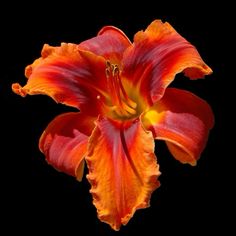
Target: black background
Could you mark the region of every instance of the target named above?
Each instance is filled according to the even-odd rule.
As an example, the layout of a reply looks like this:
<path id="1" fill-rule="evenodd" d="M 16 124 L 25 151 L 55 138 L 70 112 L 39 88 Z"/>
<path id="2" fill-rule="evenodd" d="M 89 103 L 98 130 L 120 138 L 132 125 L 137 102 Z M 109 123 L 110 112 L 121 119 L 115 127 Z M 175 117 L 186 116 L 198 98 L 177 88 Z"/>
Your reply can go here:
<path id="1" fill-rule="evenodd" d="M 2 136 L 1 146 L 2 174 L 3 192 L 4 224 L 9 232 L 12 230 L 33 235 L 39 233 L 55 235 L 62 232 L 66 235 L 124 235 L 145 234 L 166 235 L 173 231 L 177 234 L 191 235 L 195 233 L 217 232 L 222 229 L 224 233 L 230 228 L 224 224 L 226 218 L 227 202 L 222 196 L 228 195 L 227 182 L 223 181 L 224 172 L 228 158 L 223 150 L 224 143 L 223 134 L 225 93 L 228 83 L 224 83 L 226 67 L 226 49 L 229 43 L 225 36 L 228 32 L 230 17 L 229 8 L 217 3 L 209 6 L 204 2 L 191 3 L 192 5 L 167 3 L 166 6 L 145 1 L 140 4 L 134 3 L 129 7 L 119 2 L 111 2 L 101 5 L 92 3 L 85 5 L 66 2 L 62 4 L 35 3 L 3 8 L 6 14 L 1 16 L 2 43 L 1 48 L 2 65 L 0 82 L 0 92 Z M 215 72 L 204 80 L 190 81 L 180 74 L 171 85 L 191 91 L 203 98 L 211 105 L 216 117 L 216 124 L 210 135 L 208 143 L 196 167 L 181 164 L 173 159 L 163 142 L 156 142 L 156 151 L 162 174 L 160 178 L 161 187 L 154 192 L 151 199 L 151 208 L 137 211 L 129 223 L 118 232 L 112 231 L 109 226 L 99 221 L 96 216 L 96 210 L 92 203 L 92 199 L 89 193 L 89 185 L 85 177 L 81 183 L 77 182 L 74 178 L 58 172 L 46 163 L 38 148 L 38 139 L 49 122 L 57 115 L 74 109 L 57 104 L 48 97 L 44 96 L 29 96 L 23 99 L 11 92 L 11 85 L 14 81 L 25 85 L 24 67 L 40 56 L 41 49 L 44 43 L 56 46 L 63 42 L 78 43 L 94 36 L 105 25 L 113 25 L 122 29 L 131 39 L 138 30 L 145 29 L 155 19 L 161 19 L 170 23 L 179 33 L 196 46 L 205 61 Z"/>

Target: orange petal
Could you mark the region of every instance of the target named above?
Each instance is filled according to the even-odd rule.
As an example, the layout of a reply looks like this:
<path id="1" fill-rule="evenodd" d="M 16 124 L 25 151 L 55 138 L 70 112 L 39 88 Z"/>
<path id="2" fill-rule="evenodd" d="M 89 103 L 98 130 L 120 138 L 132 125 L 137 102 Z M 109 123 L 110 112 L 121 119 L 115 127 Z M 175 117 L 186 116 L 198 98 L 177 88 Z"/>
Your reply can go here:
<path id="1" fill-rule="evenodd" d="M 212 72 L 212 70 L 204 63 L 195 47 L 190 44 L 187 40 L 182 37 L 167 23 L 163 23 L 159 20 L 155 20 L 149 25 L 145 31 L 141 31 L 136 34 L 134 38 L 134 45 L 128 48 L 125 52 L 123 62 L 124 66 L 123 71 L 123 76 L 129 80 L 140 89 L 141 94 L 148 100 L 149 104 L 152 104 L 159 100 L 163 95 L 166 87 L 173 81 L 176 74 L 184 71 L 185 75 L 193 79 L 200 78 Z"/>
<path id="2" fill-rule="evenodd" d="M 165 140 L 170 151 L 176 159 L 183 163 L 188 163 L 192 165 L 196 165 L 196 163 L 207 142 L 209 131 L 213 126 L 214 122 L 214 117 L 210 106 L 203 100 L 189 92 L 182 90 L 170 88 L 167 88 L 165 94 L 162 99 L 158 102 L 147 112 L 143 116 L 143 124 L 148 130 L 152 130 L 154 137 L 157 139 Z"/>
<path id="3" fill-rule="evenodd" d="M 57 116 L 52 122 L 51 122 L 43 133 L 40 139 L 39 146 L 40 150 L 45 154 L 47 162 L 51 165 L 58 170 L 73 176 L 76 176 L 78 180 L 81 180 L 83 175 L 84 157 L 87 151 L 88 135 L 90 135 L 94 126 L 94 118 L 85 116 L 79 113 L 72 113 L 72 112 Z"/>
<path id="4" fill-rule="evenodd" d="M 18 84 L 13 84 L 12 87 L 14 92 L 22 96 L 38 94 L 44 94 L 52 97 L 57 102 L 64 103 L 64 104 L 85 110 L 89 113 L 98 114 L 99 104 L 98 106 L 97 95 L 101 96 L 106 87 L 105 72 L 106 63 L 105 65 L 105 59 L 92 53 L 79 50 L 77 45 L 73 44 L 68 44 L 62 43 L 60 47 L 52 47 L 48 45 L 44 45 L 42 52 L 42 57 L 36 60 L 33 64 L 26 67 L 25 75 L 28 79 L 27 83 L 23 88 Z M 89 110 L 88 104 L 94 104 L 92 109 Z"/>
<path id="5" fill-rule="evenodd" d="M 104 222 L 108 223 L 114 230 L 119 230 L 121 224 L 126 225 L 137 209 L 149 207 L 151 193 L 160 185 L 157 179 L 160 174 L 159 167 L 156 162 L 156 158 L 154 152 L 154 141 L 151 132 L 146 132 L 138 121 L 131 123 L 116 123 L 105 118 L 99 120 L 96 127 L 91 136 L 89 142 L 88 154 L 86 159 L 89 169 L 89 174 L 87 177 L 92 187 L 90 192 L 93 194 L 93 202 L 97 209 L 99 219 Z"/>
<path id="6" fill-rule="evenodd" d="M 85 41 L 80 44 L 79 47 L 85 50 L 87 50 L 104 57 L 108 60 L 115 64 L 119 64 L 123 56 L 123 51 L 124 53 L 125 49 L 131 45 L 131 43 L 125 34 L 119 29 L 115 27 L 111 26 L 107 26 L 105 27 L 104 27 L 99 31 L 98 36 Z"/>

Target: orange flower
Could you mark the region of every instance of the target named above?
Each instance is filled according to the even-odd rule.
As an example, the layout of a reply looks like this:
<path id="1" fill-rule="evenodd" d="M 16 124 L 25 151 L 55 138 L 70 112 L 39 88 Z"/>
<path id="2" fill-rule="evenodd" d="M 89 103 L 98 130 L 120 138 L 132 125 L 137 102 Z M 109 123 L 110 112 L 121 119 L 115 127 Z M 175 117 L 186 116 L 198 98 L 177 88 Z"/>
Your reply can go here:
<path id="1" fill-rule="evenodd" d="M 80 112 L 73 112 L 64 114 L 57 117 L 50 123 L 40 138 L 39 145 L 41 151 L 45 154 L 47 162 L 57 169 L 75 177 L 81 182 L 85 161 L 90 171 L 87 177 L 91 185 L 91 192 L 93 196 L 93 202 L 97 209 L 99 219 L 107 223 L 115 230 L 119 230 L 121 224 L 126 225 L 137 209 L 149 207 L 150 195 L 159 185 L 158 177 L 160 173 L 154 152 L 154 139 L 165 140 L 170 151 L 176 159 L 183 163 L 195 164 L 206 144 L 208 134 L 214 123 L 214 118 L 210 107 L 206 102 L 189 92 L 183 90 L 166 87 L 173 81 L 176 74 L 182 72 L 191 79 L 200 78 L 211 73 L 211 69 L 203 62 L 195 47 L 178 34 L 168 23 L 163 23 L 159 20 L 154 20 L 145 31 L 141 31 L 136 34 L 132 44 L 121 30 L 111 26 L 104 27 L 97 36 L 78 45 L 62 43 L 60 47 L 52 47 L 48 45 L 44 45 L 40 58 L 34 61 L 32 65 L 26 67 L 27 84 L 23 87 L 16 83 L 12 87 L 14 92 L 22 96 L 38 94 L 44 94 L 63 104 L 78 108 Z"/>

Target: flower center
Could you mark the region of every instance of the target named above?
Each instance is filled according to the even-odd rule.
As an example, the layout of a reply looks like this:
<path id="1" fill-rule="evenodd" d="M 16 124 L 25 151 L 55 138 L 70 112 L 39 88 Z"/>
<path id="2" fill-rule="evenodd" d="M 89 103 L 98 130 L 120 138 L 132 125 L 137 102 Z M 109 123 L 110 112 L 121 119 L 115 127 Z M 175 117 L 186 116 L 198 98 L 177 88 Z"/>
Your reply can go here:
<path id="1" fill-rule="evenodd" d="M 128 119 L 137 115 L 137 110 L 136 112 L 137 105 L 134 101 L 129 98 L 125 90 L 120 77 L 120 71 L 118 65 L 114 64 L 111 64 L 109 60 L 106 63 L 106 68 L 105 72 L 107 80 L 107 84 L 109 95 L 108 107 L 110 111 L 108 114 L 111 114 L 113 118 L 124 119 Z"/>

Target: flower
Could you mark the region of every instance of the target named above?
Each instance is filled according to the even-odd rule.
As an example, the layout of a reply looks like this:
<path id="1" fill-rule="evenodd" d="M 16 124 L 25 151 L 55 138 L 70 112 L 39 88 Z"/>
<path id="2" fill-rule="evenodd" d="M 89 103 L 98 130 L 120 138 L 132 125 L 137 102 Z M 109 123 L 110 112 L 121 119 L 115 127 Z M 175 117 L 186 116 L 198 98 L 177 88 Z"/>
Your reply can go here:
<path id="1" fill-rule="evenodd" d="M 176 74 L 182 72 L 191 79 L 196 79 L 212 73 L 211 69 L 204 63 L 195 47 L 177 33 L 170 24 L 155 19 L 146 29 L 135 34 L 133 44 L 121 30 L 112 26 L 107 26 L 101 29 L 97 36 L 78 44 L 62 43 L 60 47 L 53 47 L 45 44 L 39 59 L 35 60 L 33 64 L 26 67 L 25 74 L 28 79 L 27 83 L 23 88 L 17 83 L 12 85 L 13 91 L 22 96 L 40 94 L 48 95 L 56 101 L 79 109 L 79 112 L 70 112 L 56 117 L 48 126 L 41 136 L 39 143 L 40 150 L 45 154 L 47 162 L 57 169 L 75 177 L 81 182 L 83 174 L 84 164 L 87 164 L 89 171 L 87 178 L 90 182 L 93 199 L 100 220 L 107 223 L 115 230 L 119 230 L 121 224 L 126 225 L 137 209 L 149 207 L 150 195 L 159 185 L 158 177 L 160 173 L 154 150 L 154 139 L 165 140 L 168 147 L 173 156 L 180 162 L 195 165 L 206 144 L 209 131 L 213 126 L 214 118 L 210 107 L 206 102 L 189 92 L 183 90 L 167 87 L 173 81 Z"/>

